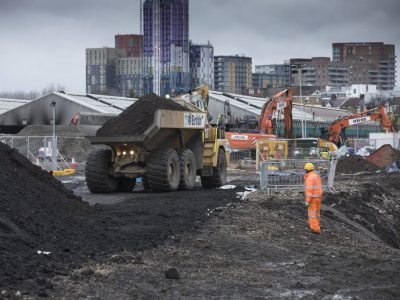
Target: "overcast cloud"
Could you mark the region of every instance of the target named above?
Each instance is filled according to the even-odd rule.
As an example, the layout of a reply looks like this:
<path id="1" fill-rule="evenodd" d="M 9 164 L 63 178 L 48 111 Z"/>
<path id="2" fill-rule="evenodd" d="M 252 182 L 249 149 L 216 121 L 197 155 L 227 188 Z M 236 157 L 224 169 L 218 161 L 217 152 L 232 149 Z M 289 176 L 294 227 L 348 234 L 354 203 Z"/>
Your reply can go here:
<path id="1" fill-rule="evenodd" d="M 396 45 L 397 57 L 400 49 L 400 2 L 396 0 L 278 0 L 190 0 L 190 38 L 197 43 L 211 41 L 214 46 L 216 55 L 243 54 L 253 57 L 253 65 L 279 63 L 294 57 L 331 56 L 331 42 L 376 42 L 380 41 Z M 68 92 L 85 92 L 85 48 L 108 46 L 114 46 L 114 34 L 139 33 L 139 0 L 0 0 L 0 91 L 41 89 L 52 82 L 66 85 Z"/>

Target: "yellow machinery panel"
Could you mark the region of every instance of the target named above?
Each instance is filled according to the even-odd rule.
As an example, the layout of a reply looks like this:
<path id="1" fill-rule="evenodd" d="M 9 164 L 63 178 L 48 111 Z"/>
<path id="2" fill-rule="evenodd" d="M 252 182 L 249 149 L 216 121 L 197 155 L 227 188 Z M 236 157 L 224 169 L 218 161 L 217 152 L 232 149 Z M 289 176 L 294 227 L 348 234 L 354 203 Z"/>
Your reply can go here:
<path id="1" fill-rule="evenodd" d="M 272 140 L 259 140 L 258 143 L 258 155 L 260 155 L 262 159 L 263 160 L 275 159 L 273 160 L 281 159 L 286 159 L 288 156 L 288 142 L 286 141 Z"/>

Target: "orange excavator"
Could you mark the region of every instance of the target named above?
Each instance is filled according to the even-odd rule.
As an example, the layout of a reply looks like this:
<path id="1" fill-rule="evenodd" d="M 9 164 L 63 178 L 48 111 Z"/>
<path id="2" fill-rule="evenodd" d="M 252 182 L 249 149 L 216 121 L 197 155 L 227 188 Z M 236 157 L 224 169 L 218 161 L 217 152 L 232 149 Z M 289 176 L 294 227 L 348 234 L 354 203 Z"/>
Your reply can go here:
<path id="1" fill-rule="evenodd" d="M 292 138 L 293 133 L 292 117 L 292 109 L 293 95 L 291 89 L 286 89 L 286 90 L 279 92 L 272 97 L 263 107 L 260 116 L 260 132 L 264 134 L 274 134 L 274 130 L 272 121 L 273 113 L 276 111 L 284 110 L 284 138 Z"/>
<path id="2" fill-rule="evenodd" d="M 292 110 L 293 94 L 291 89 L 289 88 L 274 95 L 265 103 L 261 111 L 258 124 L 257 131 L 252 133 L 244 131 L 226 132 L 226 136 L 230 143 L 230 148 L 237 150 L 249 149 L 254 151 L 256 148 L 256 142 L 261 139 L 276 138 L 274 125 L 272 119 L 274 112 L 283 110 L 284 120 L 284 138 L 292 138 L 293 136 L 292 132 L 293 128 L 292 121 Z"/>
<path id="3" fill-rule="evenodd" d="M 327 139 L 331 142 L 335 143 L 339 147 L 345 144 L 346 139 L 346 128 L 350 126 L 357 125 L 369 121 L 375 121 L 379 120 L 382 127 L 388 132 L 396 132 L 392 122 L 390 118 L 386 113 L 383 106 L 379 106 L 379 107 L 356 114 L 351 115 L 340 119 L 332 123 L 328 130 L 325 129 L 325 137 L 328 133 Z"/>

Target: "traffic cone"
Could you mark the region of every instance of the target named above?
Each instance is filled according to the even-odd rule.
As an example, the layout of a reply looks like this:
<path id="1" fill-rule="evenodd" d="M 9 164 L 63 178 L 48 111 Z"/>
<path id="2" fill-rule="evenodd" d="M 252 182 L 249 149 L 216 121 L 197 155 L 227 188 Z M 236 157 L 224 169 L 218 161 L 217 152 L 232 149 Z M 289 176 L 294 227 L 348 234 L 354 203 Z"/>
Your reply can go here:
<path id="1" fill-rule="evenodd" d="M 73 156 L 71 163 L 70 167 L 72 168 L 70 169 L 76 169 L 77 168 L 77 164 L 74 157 Z"/>

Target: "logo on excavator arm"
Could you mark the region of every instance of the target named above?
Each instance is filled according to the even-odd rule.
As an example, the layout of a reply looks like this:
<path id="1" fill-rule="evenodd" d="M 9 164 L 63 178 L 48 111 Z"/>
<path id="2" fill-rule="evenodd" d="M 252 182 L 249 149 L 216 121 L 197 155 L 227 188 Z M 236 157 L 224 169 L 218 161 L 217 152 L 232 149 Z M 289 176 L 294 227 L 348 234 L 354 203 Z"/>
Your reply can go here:
<path id="1" fill-rule="evenodd" d="M 366 122 L 366 121 L 370 121 L 372 119 L 368 116 L 364 117 L 363 117 L 352 119 L 349 120 L 349 126 L 355 125 Z"/>

